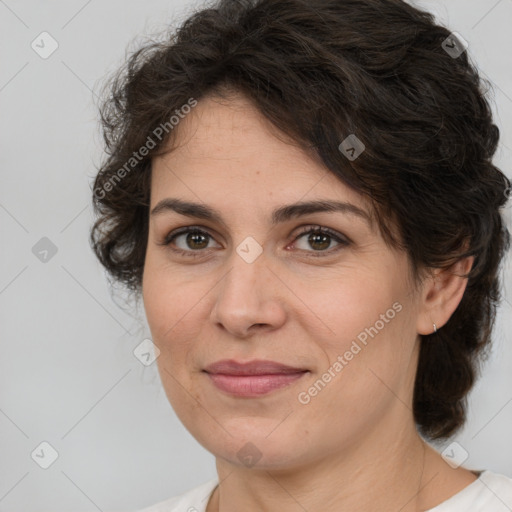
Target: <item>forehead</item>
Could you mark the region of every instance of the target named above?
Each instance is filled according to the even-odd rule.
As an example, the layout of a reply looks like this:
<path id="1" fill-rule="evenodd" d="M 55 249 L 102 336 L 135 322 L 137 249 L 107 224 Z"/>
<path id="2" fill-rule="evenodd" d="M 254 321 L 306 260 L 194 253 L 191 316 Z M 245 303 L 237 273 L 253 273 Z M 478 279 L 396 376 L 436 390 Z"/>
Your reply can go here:
<path id="1" fill-rule="evenodd" d="M 319 163 L 312 165 L 311 158 L 299 145 L 288 136 L 280 131 L 262 115 L 249 99 L 239 93 L 228 99 L 208 96 L 200 100 L 197 105 L 173 130 L 171 139 L 167 146 L 170 150 L 168 161 L 186 163 L 187 168 L 194 166 L 195 161 L 209 161 L 210 165 L 216 168 L 229 167 L 233 171 L 237 162 L 250 160 L 251 170 L 256 170 L 259 175 L 268 168 L 268 164 L 280 163 L 285 172 L 292 164 L 298 172 L 304 171 L 315 172 L 320 171 L 320 175 L 325 174 L 325 170 Z M 156 168 L 159 167 L 160 159 L 158 156 L 154 162 Z M 246 177 L 252 173 L 245 172 Z"/>
<path id="2" fill-rule="evenodd" d="M 315 153 L 307 152 L 287 135 L 280 131 L 265 118 L 251 102 L 242 95 L 235 95 L 229 98 L 206 97 L 200 100 L 197 105 L 175 128 L 168 144 L 169 152 L 152 160 L 152 174 L 151 207 L 169 195 L 210 204 L 220 209 L 236 206 L 237 211 L 244 209 L 273 209 L 277 205 L 320 199 L 349 202 L 367 211 L 373 218 L 373 209 L 369 201 L 361 194 L 347 186 L 326 167 Z"/>

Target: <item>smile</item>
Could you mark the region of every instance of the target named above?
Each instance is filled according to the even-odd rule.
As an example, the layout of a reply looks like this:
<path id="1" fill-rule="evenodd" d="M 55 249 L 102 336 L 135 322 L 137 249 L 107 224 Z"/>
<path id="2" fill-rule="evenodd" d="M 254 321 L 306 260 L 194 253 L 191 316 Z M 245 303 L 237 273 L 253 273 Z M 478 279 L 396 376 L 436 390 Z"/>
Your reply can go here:
<path id="1" fill-rule="evenodd" d="M 254 375 L 207 374 L 212 383 L 219 389 L 234 396 L 250 398 L 263 396 L 273 391 L 286 387 L 300 379 L 308 371 L 300 371 L 295 373 L 286 373 Z"/>

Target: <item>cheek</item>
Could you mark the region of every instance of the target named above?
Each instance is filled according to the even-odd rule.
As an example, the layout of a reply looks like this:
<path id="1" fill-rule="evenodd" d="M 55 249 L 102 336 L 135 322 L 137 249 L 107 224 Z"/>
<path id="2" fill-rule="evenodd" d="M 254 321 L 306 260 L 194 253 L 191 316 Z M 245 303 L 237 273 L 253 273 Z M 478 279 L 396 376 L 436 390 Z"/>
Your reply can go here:
<path id="1" fill-rule="evenodd" d="M 328 352 L 349 350 L 352 341 L 358 337 L 362 343 L 373 334 L 380 338 L 384 338 L 389 326 L 396 323 L 400 313 L 396 311 L 397 307 L 393 308 L 393 304 L 400 302 L 404 292 L 400 287 L 393 284 L 386 275 L 355 267 L 346 269 L 327 279 L 304 278 L 296 282 L 294 288 L 297 296 L 303 299 L 308 311 L 307 315 L 299 315 L 304 331 L 318 330 L 322 335 L 324 347 Z M 377 331 L 374 327 L 377 322 Z"/>
<path id="2" fill-rule="evenodd" d="M 321 325 L 321 335 L 315 336 L 317 347 L 322 353 L 315 377 L 315 383 L 319 379 L 327 384 L 319 383 L 316 387 L 323 396 L 318 402 L 345 404 L 355 414 L 365 416 L 364 410 L 376 409 L 376 404 L 393 395 L 391 390 L 397 391 L 409 382 L 409 378 L 414 369 L 412 362 L 415 336 L 414 325 L 410 319 L 414 317 L 413 305 L 410 301 L 410 290 L 399 278 L 393 279 L 391 274 L 372 274 L 367 271 L 363 273 L 354 272 L 332 281 L 327 285 L 314 288 L 306 282 L 301 293 L 307 292 L 308 302 L 319 315 L 310 314 L 302 319 L 302 328 L 311 331 L 311 325 Z"/>
<path id="3" fill-rule="evenodd" d="M 145 312 L 151 335 L 152 340 L 160 352 L 157 363 L 162 380 L 165 384 L 166 393 L 173 384 L 170 375 L 176 375 L 176 371 L 185 366 L 186 350 L 186 343 L 183 331 L 183 320 L 186 316 L 187 300 L 180 294 L 180 300 L 177 300 L 175 283 L 167 277 L 166 273 L 158 271 L 151 264 L 151 259 L 146 264 L 144 272 L 142 292 Z"/>
<path id="4" fill-rule="evenodd" d="M 181 329 L 189 316 L 193 316 L 200 307 L 201 298 L 205 291 L 200 279 L 188 277 L 186 270 L 170 268 L 163 257 L 148 249 L 144 270 L 142 288 L 144 307 L 149 326 L 153 335 L 163 341 L 176 335 L 175 331 Z"/>
<path id="5" fill-rule="evenodd" d="M 197 362 L 192 358 L 194 345 L 200 337 L 199 329 L 205 324 L 196 317 L 201 314 L 202 304 L 200 300 L 202 295 L 195 284 L 183 284 L 177 274 L 152 266 L 150 258 L 145 267 L 142 292 L 146 316 L 153 341 L 160 351 L 156 362 L 164 390 L 170 403 L 182 422 L 186 423 L 188 417 L 197 414 L 196 407 L 200 400 L 194 379 L 198 377 L 193 371 Z"/>
<path id="6" fill-rule="evenodd" d="M 196 373 L 201 362 L 198 358 L 197 346 L 208 337 L 203 333 L 208 324 L 210 302 L 211 298 L 208 294 L 216 282 L 181 270 L 170 269 L 166 263 L 156 265 L 150 256 L 146 261 L 142 289 L 145 312 L 153 341 L 160 351 L 160 355 L 157 360 L 158 367 L 167 392 L 176 394 L 180 384 L 186 388 L 194 387 L 191 379 L 197 378 Z"/>

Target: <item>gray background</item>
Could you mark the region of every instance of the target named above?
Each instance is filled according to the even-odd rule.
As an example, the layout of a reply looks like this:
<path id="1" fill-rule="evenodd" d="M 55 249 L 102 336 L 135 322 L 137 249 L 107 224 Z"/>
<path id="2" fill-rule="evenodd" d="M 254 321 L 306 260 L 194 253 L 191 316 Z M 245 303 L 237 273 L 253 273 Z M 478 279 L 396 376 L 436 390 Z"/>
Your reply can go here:
<path id="1" fill-rule="evenodd" d="M 133 314 L 119 293 L 112 296 L 101 268 L 88 246 L 88 231 L 93 219 L 91 211 L 91 181 L 101 157 L 101 139 L 94 100 L 104 77 L 124 61 L 126 48 L 135 49 L 145 37 L 182 21 L 194 6 L 185 0 L 164 1 L 78 0 L 69 1 L 0 0 L 0 173 L 1 270 L 0 275 L 0 511 L 130 511 L 170 497 L 215 476 L 214 458 L 185 431 L 166 400 L 155 365 L 144 367 L 132 352 L 149 334 L 141 306 Z M 468 426 L 454 439 L 470 454 L 465 465 L 478 469 L 488 468 L 512 477 L 512 370 L 511 259 L 506 264 L 507 300 L 500 309 L 492 356 L 484 368 L 484 375 L 470 396 Z M 512 159 L 512 68 L 509 50 L 512 46 L 512 0 L 454 0 L 412 2 L 437 14 L 438 18 L 469 41 L 469 51 L 485 76 L 493 82 L 496 119 L 503 136 L 495 162 L 510 176 Z M 58 459 L 47 469 L 42 469 L 30 455 L 45 440 L 58 451 Z M 45 60 L 30 47 L 43 30 L 49 32 L 60 46 Z M 46 236 L 58 250 L 42 262 L 31 249 Z M 505 211 L 510 229 L 511 206 Z"/>

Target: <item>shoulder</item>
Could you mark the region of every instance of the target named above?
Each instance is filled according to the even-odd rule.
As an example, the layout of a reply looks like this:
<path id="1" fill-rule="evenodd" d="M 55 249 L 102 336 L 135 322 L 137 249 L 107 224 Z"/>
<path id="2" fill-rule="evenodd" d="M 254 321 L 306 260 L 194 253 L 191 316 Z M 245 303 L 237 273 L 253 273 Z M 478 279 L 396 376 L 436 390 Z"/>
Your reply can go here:
<path id="1" fill-rule="evenodd" d="M 478 479 L 449 499 L 427 512 L 509 512 L 512 510 L 512 478 L 489 470 L 485 470 L 480 472 Z"/>
<path id="2" fill-rule="evenodd" d="M 160 502 L 159 502 L 149 507 L 134 512 L 205 512 L 206 506 L 210 497 L 218 483 L 218 479 L 214 478 L 181 494 Z"/>

